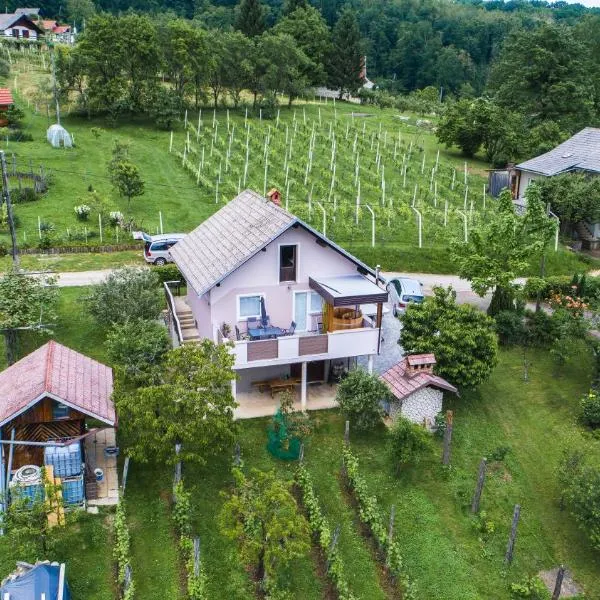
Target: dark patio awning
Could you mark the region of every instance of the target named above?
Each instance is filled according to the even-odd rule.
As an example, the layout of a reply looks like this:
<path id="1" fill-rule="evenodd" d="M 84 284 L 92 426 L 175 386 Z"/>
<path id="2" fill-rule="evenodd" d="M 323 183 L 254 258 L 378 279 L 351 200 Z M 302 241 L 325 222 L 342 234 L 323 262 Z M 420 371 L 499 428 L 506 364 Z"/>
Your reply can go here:
<path id="1" fill-rule="evenodd" d="M 351 306 L 365 304 L 386 302 L 388 298 L 388 294 L 386 290 L 379 287 L 374 283 L 361 275 L 358 274 L 354 275 L 349 275 L 333 277 L 328 277 L 316 279 L 309 277 L 309 287 L 324 298 L 327 303 L 335 307 L 342 306 Z"/>

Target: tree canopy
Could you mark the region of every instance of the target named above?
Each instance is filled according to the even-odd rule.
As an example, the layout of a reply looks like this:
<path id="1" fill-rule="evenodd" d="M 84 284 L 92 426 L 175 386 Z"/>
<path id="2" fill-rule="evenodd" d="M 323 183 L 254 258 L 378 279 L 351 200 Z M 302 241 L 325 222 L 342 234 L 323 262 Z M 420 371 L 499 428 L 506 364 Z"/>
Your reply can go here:
<path id="1" fill-rule="evenodd" d="M 428 298 L 421 304 L 410 304 L 401 319 L 402 327 L 399 342 L 406 354 L 434 353 L 437 361 L 435 372 L 453 384 L 460 387 L 475 387 L 487 379 L 497 361 L 497 340 L 492 319 L 474 307 L 468 304 L 458 305 L 456 301 L 456 292 L 451 288 L 434 287 L 434 297 Z"/>

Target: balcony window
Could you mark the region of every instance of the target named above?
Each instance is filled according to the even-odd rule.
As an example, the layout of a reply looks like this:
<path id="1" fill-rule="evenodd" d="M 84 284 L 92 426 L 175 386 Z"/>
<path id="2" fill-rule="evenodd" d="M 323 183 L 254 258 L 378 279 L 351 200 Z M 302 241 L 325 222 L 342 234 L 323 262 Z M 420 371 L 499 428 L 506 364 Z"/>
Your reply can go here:
<path id="1" fill-rule="evenodd" d="M 299 331 L 306 331 L 314 329 L 319 318 L 322 312 L 322 308 L 323 300 L 319 294 L 311 291 L 305 292 L 295 292 L 294 297 L 294 319 L 296 323 L 296 329 Z"/>
<path id="2" fill-rule="evenodd" d="M 282 282 L 296 281 L 297 275 L 297 245 L 282 245 L 279 249 L 279 281 Z"/>
<path id="3" fill-rule="evenodd" d="M 260 300 L 262 296 L 259 294 L 254 295 L 244 295 L 238 297 L 238 321 L 246 320 L 249 317 L 255 317 L 259 318 L 261 313 L 260 308 Z"/>

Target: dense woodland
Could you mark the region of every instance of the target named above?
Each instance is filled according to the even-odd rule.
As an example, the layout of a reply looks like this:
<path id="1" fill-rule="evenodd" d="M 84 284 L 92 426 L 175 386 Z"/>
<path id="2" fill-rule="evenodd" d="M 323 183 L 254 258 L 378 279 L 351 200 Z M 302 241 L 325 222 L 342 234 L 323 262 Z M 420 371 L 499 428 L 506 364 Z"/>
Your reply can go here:
<path id="1" fill-rule="evenodd" d="M 76 98 L 86 114 L 104 113 L 116 118 L 127 113 L 147 114 L 163 127 L 169 127 L 186 106 L 221 105 L 239 106 L 251 99 L 251 106 L 263 108 L 265 116 L 277 103 L 277 93 L 284 93 L 289 104 L 312 86 L 327 85 L 344 93 L 360 94 L 364 101 L 416 112 L 441 114 L 439 141 L 459 147 L 468 157 L 482 151 L 486 160 L 497 165 L 547 150 L 584 126 L 597 125 L 600 115 L 600 10 L 558 2 L 457 2 L 425 0 L 368 1 L 321 0 L 316 6 L 305 0 L 214 0 L 157 0 L 137 3 L 114 0 L 68 0 L 65 6 L 53 0 L 40 3 L 46 16 L 60 16 L 80 25 L 84 32 L 74 50 L 61 49 L 57 65 L 60 93 Z M 375 92 L 360 89 L 361 56 L 367 56 L 368 76 L 378 84 Z"/>

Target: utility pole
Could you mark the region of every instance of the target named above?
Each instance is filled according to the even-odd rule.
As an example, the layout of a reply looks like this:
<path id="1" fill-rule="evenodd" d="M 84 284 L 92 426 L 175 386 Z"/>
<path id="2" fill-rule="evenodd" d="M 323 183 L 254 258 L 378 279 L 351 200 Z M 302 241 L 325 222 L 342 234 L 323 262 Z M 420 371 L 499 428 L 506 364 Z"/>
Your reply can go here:
<path id="1" fill-rule="evenodd" d="M 3 193 L 2 195 L 7 207 L 7 216 L 12 245 L 12 259 L 14 268 L 19 269 L 19 259 L 17 243 L 16 233 L 9 186 L 6 160 L 4 151 L 0 151 L 0 163 L 2 174 L 2 183 Z"/>

